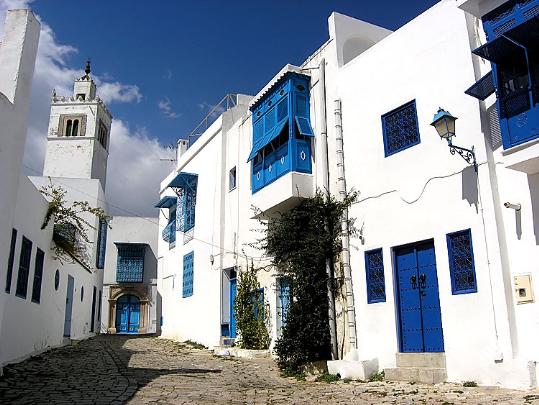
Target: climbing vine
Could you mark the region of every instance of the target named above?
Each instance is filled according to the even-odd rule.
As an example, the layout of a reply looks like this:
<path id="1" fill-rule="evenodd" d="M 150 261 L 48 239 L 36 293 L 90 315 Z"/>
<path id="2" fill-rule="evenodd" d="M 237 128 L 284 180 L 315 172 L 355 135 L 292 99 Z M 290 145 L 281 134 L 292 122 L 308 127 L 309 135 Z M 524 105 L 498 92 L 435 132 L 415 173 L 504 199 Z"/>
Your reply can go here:
<path id="1" fill-rule="evenodd" d="M 328 278 L 326 267 L 327 260 L 334 264 L 341 251 L 341 220 L 345 212 L 356 199 L 356 193 L 353 192 L 340 201 L 332 197 L 328 198 L 318 191 L 315 196 L 304 200 L 296 207 L 271 220 L 268 225 L 264 237 L 258 242 L 268 255 L 273 257 L 273 264 L 282 276 L 291 280 L 291 298 L 281 336 L 277 342 L 275 348 L 280 368 L 288 373 L 299 373 L 307 362 L 331 359 L 331 349 L 329 325 L 327 284 Z M 355 233 L 355 228 L 350 223 L 351 233 Z"/>
<path id="2" fill-rule="evenodd" d="M 75 201 L 69 204 L 65 198 L 67 193 L 62 187 L 55 185 L 51 181 L 48 185 L 41 187 L 39 191 L 49 201 L 47 211 L 41 229 L 45 229 L 52 219 L 54 219 L 54 226 L 53 237 L 54 243 L 52 246 L 53 256 L 62 263 L 67 262 L 78 262 L 87 268 L 91 268 L 88 247 L 91 242 L 88 235 L 88 229 L 96 229 L 88 220 L 83 217 L 86 214 L 91 214 L 103 220 L 109 219 L 102 208 L 97 208 L 91 207 L 87 201 Z"/>
<path id="3" fill-rule="evenodd" d="M 238 280 L 237 293 L 234 308 L 237 327 L 240 333 L 240 347 L 247 349 L 267 349 L 269 346 L 269 335 L 266 322 L 269 318 L 268 314 L 269 308 L 266 308 L 263 298 L 263 294 L 257 279 L 257 272 L 252 262 L 245 270 L 238 273 Z"/>

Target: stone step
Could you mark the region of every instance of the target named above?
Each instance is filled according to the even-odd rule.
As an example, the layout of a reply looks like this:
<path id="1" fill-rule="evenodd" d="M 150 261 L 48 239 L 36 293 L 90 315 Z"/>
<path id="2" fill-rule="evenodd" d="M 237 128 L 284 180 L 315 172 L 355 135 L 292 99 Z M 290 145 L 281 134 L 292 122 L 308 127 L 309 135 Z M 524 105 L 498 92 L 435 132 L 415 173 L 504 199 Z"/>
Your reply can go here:
<path id="1" fill-rule="evenodd" d="M 388 368 L 384 370 L 386 380 L 391 381 L 401 381 L 416 382 L 430 384 L 435 384 L 447 381 L 447 373 L 445 368 L 419 367 L 399 367 L 397 368 Z"/>
<path id="2" fill-rule="evenodd" d="M 446 364 L 445 353 L 441 352 L 442 353 L 396 353 L 396 363 L 397 367 L 432 368 L 446 368 Z"/>

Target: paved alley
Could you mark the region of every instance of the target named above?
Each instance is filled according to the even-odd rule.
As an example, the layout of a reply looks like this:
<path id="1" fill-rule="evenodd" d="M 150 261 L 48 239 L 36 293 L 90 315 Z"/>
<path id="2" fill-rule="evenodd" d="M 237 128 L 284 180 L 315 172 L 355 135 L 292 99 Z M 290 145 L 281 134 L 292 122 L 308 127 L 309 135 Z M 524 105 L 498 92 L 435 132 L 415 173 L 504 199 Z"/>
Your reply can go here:
<path id="1" fill-rule="evenodd" d="M 483 387 L 467 388 L 454 384 L 444 384 L 429 386 L 419 384 L 374 382 L 368 383 L 341 381 L 333 383 L 297 381 L 292 378 L 281 378 L 273 361 L 267 359 L 245 360 L 217 358 L 206 350 L 196 349 L 184 344 L 152 337 L 99 336 L 73 346 L 56 349 L 18 364 L 6 367 L 4 377 L 0 377 L 0 404 L 7 404 L 151 404 L 356 404 L 410 404 L 414 403 L 433 404 L 539 404 L 539 392 L 526 392 Z"/>

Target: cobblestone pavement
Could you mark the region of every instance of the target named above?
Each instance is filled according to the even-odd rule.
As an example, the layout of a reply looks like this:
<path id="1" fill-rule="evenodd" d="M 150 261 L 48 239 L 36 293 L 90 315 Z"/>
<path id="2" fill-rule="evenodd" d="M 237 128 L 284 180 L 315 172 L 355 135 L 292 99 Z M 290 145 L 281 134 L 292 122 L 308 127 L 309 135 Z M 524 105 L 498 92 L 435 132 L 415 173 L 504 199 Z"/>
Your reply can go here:
<path id="1" fill-rule="evenodd" d="M 377 382 L 367 383 L 341 381 L 333 383 L 296 381 L 292 378 L 281 378 L 275 365 L 270 359 L 245 360 L 217 358 L 207 351 L 196 349 L 173 341 L 150 337 L 100 336 L 69 347 L 57 349 L 18 364 L 6 367 L 4 377 L 0 377 L 0 404 L 135 404 L 157 403 L 162 404 L 435 404 L 445 405 L 467 403 L 472 404 L 539 404 L 539 391 L 523 391 L 507 390 L 489 387 L 467 388 L 454 384 L 441 384 L 430 386 L 418 384 Z"/>

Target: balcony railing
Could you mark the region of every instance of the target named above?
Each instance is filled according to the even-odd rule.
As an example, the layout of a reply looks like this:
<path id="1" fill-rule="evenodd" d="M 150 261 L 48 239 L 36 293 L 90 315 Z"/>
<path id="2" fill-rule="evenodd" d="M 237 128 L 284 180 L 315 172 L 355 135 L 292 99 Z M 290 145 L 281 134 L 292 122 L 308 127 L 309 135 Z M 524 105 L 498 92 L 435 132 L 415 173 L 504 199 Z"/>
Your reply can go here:
<path id="1" fill-rule="evenodd" d="M 162 233 L 162 239 L 170 244 L 171 244 L 175 243 L 176 239 L 176 221 L 175 219 L 170 222 L 167 225 L 163 230 Z"/>

